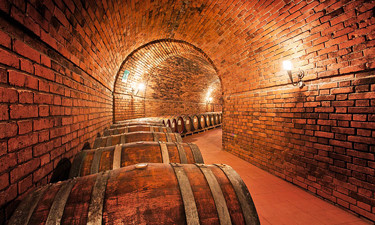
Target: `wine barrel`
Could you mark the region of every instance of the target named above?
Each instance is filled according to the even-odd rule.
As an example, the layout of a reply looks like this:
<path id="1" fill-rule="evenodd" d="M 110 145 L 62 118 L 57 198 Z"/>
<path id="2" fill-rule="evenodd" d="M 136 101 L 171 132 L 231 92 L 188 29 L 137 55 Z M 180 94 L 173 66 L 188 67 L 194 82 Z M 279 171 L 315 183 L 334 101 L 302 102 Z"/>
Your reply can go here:
<path id="1" fill-rule="evenodd" d="M 70 177 L 83 176 L 92 174 L 107 170 L 116 169 L 143 162 L 152 163 L 180 163 L 184 164 L 189 163 L 204 163 L 200 150 L 194 143 L 177 143 L 179 142 L 172 143 L 150 142 L 134 142 L 136 143 L 131 143 L 95 149 L 96 150 L 87 150 L 79 152 L 75 157 L 70 171 Z"/>
<path id="2" fill-rule="evenodd" d="M 209 115 L 205 113 L 205 114 L 202 115 L 205 117 L 206 126 L 208 127 L 212 126 L 211 122 L 210 117 Z"/>
<path id="3" fill-rule="evenodd" d="M 192 131 L 192 121 L 190 117 L 191 116 L 186 115 L 182 115 L 177 118 L 177 133 L 186 133 Z"/>
<path id="4" fill-rule="evenodd" d="M 171 117 L 170 119 L 169 117 L 169 122 L 172 132 L 178 133 L 177 132 L 177 118 L 175 117 Z"/>
<path id="5" fill-rule="evenodd" d="M 94 143 L 93 148 L 93 149 L 101 147 L 113 146 L 119 144 L 123 144 L 127 143 L 143 141 L 170 142 L 182 142 L 182 138 L 181 138 L 180 134 L 174 133 L 151 132 L 138 131 L 140 132 L 135 132 L 123 134 L 107 136 L 99 137 L 97 137 Z"/>
<path id="6" fill-rule="evenodd" d="M 143 117 L 141 118 L 128 119 L 126 120 L 118 121 L 115 123 L 120 123 L 137 122 L 149 122 L 162 123 L 162 118 L 158 117 Z"/>
<path id="7" fill-rule="evenodd" d="M 206 122 L 205 116 L 202 114 L 198 115 L 199 126 L 201 130 L 202 129 L 203 129 L 207 127 Z"/>
<path id="8" fill-rule="evenodd" d="M 148 164 L 144 163 L 73 179 L 41 187 L 29 194 L 20 204 L 10 219 L 9 224 L 44 224 L 48 225 L 53 224 L 223 224 L 227 225 L 232 224 L 260 224 L 257 212 L 248 189 L 238 174 L 230 167 L 226 165 L 180 164 Z"/>
<path id="9" fill-rule="evenodd" d="M 192 120 L 192 130 L 196 131 L 200 129 L 199 124 L 199 119 L 197 115 L 191 115 L 191 117 L 190 117 Z"/>
<path id="10" fill-rule="evenodd" d="M 219 117 L 219 113 L 215 113 L 214 115 L 215 119 L 215 123 L 217 124 L 221 124 Z"/>
<path id="11" fill-rule="evenodd" d="M 172 132 L 170 128 L 168 127 L 141 125 L 137 125 L 139 126 L 130 126 L 122 127 L 111 129 L 104 130 L 103 135 L 105 136 L 121 134 L 126 133 L 136 132 L 140 131 L 157 132 L 161 132 L 170 133 Z"/>
<path id="12" fill-rule="evenodd" d="M 151 122 L 128 122 L 126 123 L 122 123 L 112 124 L 110 127 L 110 129 L 118 128 L 122 127 L 131 126 L 163 126 L 161 127 L 165 126 L 161 123 Z"/>
<path id="13" fill-rule="evenodd" d="M 212 126 L 216 125 L 215 117 L 214 113 L 210 113 L 206 115 L 208 116 L 210 121 L 210 125 Z"/>

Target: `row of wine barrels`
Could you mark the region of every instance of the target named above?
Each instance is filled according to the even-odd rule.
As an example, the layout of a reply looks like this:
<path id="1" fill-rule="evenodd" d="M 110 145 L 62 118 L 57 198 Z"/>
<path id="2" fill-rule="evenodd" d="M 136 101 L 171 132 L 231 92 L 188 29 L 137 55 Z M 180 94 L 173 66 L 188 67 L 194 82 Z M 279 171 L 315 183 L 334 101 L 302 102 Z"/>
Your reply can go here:
<path id="1" fill-rule="evenodd" d="M 173 132 L 184 134 L 182 133 L 188 133 L 194 131 L 198 131 L 203 129 L 221 124 L 221 113 L 203 113 L 205 114 L 183 115 L 169 118 L 169 122 L 165 122 L 166 126 L 170 126 Z"/>
<path id="2" fill-rule="evenodd" d="M 129 126 L 119 127 L 111 129 L 108 129 L 104 130 L 103 136 L 117 135 L 118 134 L 136 132 L 141 131 L 154 132 L 158 132 L 171 133 L 172 131 L 170 127 L 155 126 L 145 125 L 139 125 L 135 126 Z"/>
<path id="3" fill-rule="evenodd" d="M 101 137 L 97 137 L 94 143 L 93 148 L 112 146 L 119 144 L 123 144 L 133 142 L 145 141 L 166 142 L 182 142 L 182 138 L 181 138 L 180 134 L 174 133 L 151 132 L 149 132 L 139 131 L 139 132 L 126 133 L 117 135 L 105 136 Z"/>
<path id="4" fill-rule="evenodd" d="M 139 121 L 136 121 L 132 122 L 128 122 L 112 124 L 110 127 L 110 129 L 118 128 L 122 127 L 131 126 L 145 126 L 143 125 L 152 126 L 164 126 L 164 124 L 157 122 L 149 122 Z"/>
<path id="5" fill-rule="evenodd" d="M 140 118 L 130 119 L 119 121 L 117 121 L 116 124 L 136 122 L 147 122 L 158 123 L 162 123 L 163 121 L 164 120 L 160 117 L 144 117 Z"/>
<path id="6" fill-rule="evenodd" d="M 178 163 L 185 164 L 204 163 L 201 153 L 197 145 L 190 143 L 177 143 L 179 142 L 172 143 L 150 142 L 134 142 L 136 143 L 131 143 L 89 150 L 79 152 L 74 158 L 70 172 L 70 177 L 83 176 L 92 174 L 108 170 L 116 169 L 140 163 Z"/>
<path id="7" fill-rule="evenodd" d="M 249 192 L 243 181 L 233 169 L 226 165 L 180 164 L 161 164 L 139 164 L 56 183 L 39 188 L 22 201 L 9 221 L 10 225 L 27 224 L 132 224 L 249 224 L 260 224 L 256 210 Z"/>

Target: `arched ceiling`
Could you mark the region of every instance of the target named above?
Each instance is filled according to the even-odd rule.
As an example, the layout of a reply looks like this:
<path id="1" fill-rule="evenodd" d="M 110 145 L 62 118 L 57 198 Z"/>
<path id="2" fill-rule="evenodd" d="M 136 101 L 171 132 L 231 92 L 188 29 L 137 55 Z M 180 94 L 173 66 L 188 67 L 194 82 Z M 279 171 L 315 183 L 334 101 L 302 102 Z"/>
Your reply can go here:
<path id="1" fill-rule="evenodd" d="M 222 93 L 221 88 L 221 84 L 215 68 L 211 61 L 206 54 L 196 47 L 186 42 L 173 40 L 159 40 L 152 42 L 140 47 L 129 55 L 120 68 L 115 82 L 114 93 L 131 95 L 132 89 L 136 89 L 139 83 L 145 84 L 147 90 L 138 94 L 149 99 L 184 101 L 205 102 L 205 98 L 212 97 L 218 102 Z M 123 82 L 123 76 L 125 71 L 129 74 L 127 80 Z"/>
<path id="2" fill-rule="evenodd" d="M 304 79 L 318 79 L 323 68 L 329 74 L 339 73 L 338 69 L 326 67 L 321 68 L 319 62 L 331 57 L 338 66 L 343 61 L 350 63 L 350 58 L 342 59 L 337 55 L 318 54 L 318 49 L 322 48 L 319 38 L 328 39 L 339 37 L 339 32 L 333 32 L 345 27 L 334 27 L 338 22 L 334 19 L 344 12 L 354 14 L 354 10 L 366 10 L 367 1 L 356 1 L 337 4 L 333 1 L 258 0 L 251 1 L 237 0 L 224 1 L 218 0 L 141 0 L 106 0 L 100 1 L 78 0 L 50 1 L 13 1 L 17 8 L 11 8 L 6 3 L 10 0 L 5 0 L 2 9 L 27 27 L 44 41 L 96 79 L 109 89 L 113 91 L 116 75 L 121 65 L 129 54 L 141 46 L 156 40 L 165 39 L 181 40 L 198 47 L 210 57 L 216 67 L 223 86 L 223 92 L 228 94 L 288 83 L 288 78 L 280 68 L 282 60 L 291 59 L 295 64 L 310 75 Z M 355 29 L 357 25 L 346 23 L 346 29 Z"/>
<path id="3" fill-rule="evenodd" d="M 300 50 L 299 45 L 304 44 L 299 40 L 310 30 L 310 25 L 305 20 L 310 16 L 311 7 L 302 7 L 303 17 L 298 10 L 298 20 L 294 13 L 295 1 L 275 0 L 253 1 L 233 0 L 229 1 L 209 0 L 180 1 L 176 0 L 144 0 L 140 1 L 132 0 L 105 0 L 101 1 L 73 0 L 71 1 L 57 1 L 55 5 L 49 1 L 14 2 L 19 9 L 12 9 L 15 14 L 18 10 L 26 13 L 30 17 L 13 16 L 27 26 L 44 41 L 91 75 L 109 89 L 113 90 L 115 79 L 121 65 L 129 54 L 141 46 L 156 40 L 169 38 L 177 40 L 182 40 L 200 48 L 209 56 L 217 67 L 219 76 L 223 83 L 223 91 L 235 92 L 247 90 L 262 85 L 259 80 L 266 80 L 268 85 L 287 78 L 278 76 L 279 62 L 286 55 L 297 54 Z M 274 42 L 283 44 L 275 47 Z M 293 23 L 300 28 L 292 28 Z M 276 54 L 278 56 L 268 57 Z"/>

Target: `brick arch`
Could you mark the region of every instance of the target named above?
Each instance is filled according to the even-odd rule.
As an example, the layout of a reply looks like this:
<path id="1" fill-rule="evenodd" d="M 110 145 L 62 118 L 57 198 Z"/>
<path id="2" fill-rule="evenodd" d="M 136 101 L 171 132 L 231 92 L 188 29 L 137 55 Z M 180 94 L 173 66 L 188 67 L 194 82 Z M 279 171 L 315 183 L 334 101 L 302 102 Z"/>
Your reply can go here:
<path id="1" fill-rule="evenodd" d="M 197 113 L 214 110 L 221 110 L 222 89 L 220 80 L 217 74 L 218 71 L 210 58 L 200 49 L 186 41 L 169 39 L 156 40 L 141 46 L 127 56 L 120 68 L 117 74 L 113 90 L 114 90 L 113 106 L 114 121 L 145 116 L 161 116 L 165 115 Z M 140 82 L 145 83 L 145 90 L 134 95 L 132 93 Z M 126 83 L 122 81 L 125 70 L 129 72 Z M 214 99 L 208 104 L 206 99 L 208 95 Z"/>

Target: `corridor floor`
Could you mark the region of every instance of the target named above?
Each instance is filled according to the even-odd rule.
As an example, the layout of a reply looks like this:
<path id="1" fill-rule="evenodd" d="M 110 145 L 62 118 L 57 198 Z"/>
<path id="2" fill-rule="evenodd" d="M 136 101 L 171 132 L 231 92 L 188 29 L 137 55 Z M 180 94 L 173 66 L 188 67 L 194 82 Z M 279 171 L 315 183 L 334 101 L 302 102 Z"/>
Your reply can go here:
<path id="1" fill-rule="evenodd" d="M 237 171 L 246 184 L 250 192 L 256 207 L 262 225 L 293 225 L 297 224 L 304 225 L 337 225 L 372 224 L 359 218 L 344 210 L 314 196 L 296 186 L 260 169 L 245 161 L 229 153 L 222 150 L 222 129 L 218 128 L 209 131 L 185 137 L 183 142 L 192 142 L 198 145 L 201 151 L 206 164 L 219 163 L 228 164 Z"/>

